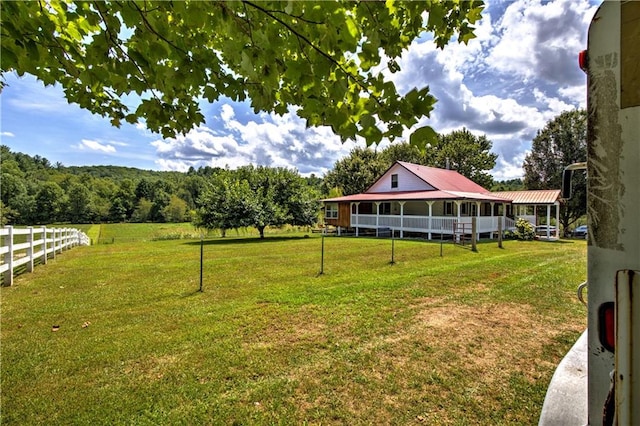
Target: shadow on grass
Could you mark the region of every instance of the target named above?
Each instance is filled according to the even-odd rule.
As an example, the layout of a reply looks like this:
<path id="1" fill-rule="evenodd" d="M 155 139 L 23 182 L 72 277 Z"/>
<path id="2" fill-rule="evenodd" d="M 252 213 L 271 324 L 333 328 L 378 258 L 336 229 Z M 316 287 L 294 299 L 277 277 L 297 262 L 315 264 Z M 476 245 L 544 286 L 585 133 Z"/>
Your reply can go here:
<path id="1" fill-rule="evenodd" d="M 227 245 L 248 244 L 282 242 L 286 241 L 305 240 L 309 239 L 309 236 L 267 236 L 262 239 L 258 237 L 228 237 L 204 240 L 202 245 Z M 197 246 L 202 243 L 199 241 L 190 241 L 183 244 Z"/>
<path id="2" fill-rule="evenodd" d="M 189 298 L 200 295 L 203 295 L 205 291 L 204 292 L 204 287 L 202 291 L 197 288 L 194 290 L 181 293 L 181 298 Z"/>

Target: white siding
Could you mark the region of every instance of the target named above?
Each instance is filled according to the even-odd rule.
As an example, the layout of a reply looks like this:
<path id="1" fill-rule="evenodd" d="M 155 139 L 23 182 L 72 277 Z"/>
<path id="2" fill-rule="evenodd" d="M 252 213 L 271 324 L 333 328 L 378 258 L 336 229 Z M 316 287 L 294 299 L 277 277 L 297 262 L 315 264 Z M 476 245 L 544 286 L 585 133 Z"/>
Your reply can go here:
<path id="1" fill-rule="evenodd" d="M 403 211 L 405 215 L 424 216 L 428 216 L 428 206 L 426 202 L 422 201 L 410 201 L 405 204 Z"/>
<path id="2" fill-rule="evenodd" d="M 374 193 L 387 192 L 414 191 L 435 190 L 433 187 L 400 165 L 396 164 L 375 183 L 371 187 L 367 192 L 376 192 Z M 398 188 L 391 188 L 391 175 L 396 174 L 398 175 Z"/>

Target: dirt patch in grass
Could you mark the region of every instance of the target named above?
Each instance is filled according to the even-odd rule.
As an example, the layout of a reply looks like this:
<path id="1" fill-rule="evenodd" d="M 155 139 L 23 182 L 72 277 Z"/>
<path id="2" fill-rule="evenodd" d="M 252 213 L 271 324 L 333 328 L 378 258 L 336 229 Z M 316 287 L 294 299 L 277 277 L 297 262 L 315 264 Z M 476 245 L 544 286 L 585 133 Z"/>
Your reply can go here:
<path id="1" fill-rule="evenodd" d="M 309 354 L 309 362 L 292 369 L 285 376 L 296 384 L 295 393 L 291 396 L 301 418 L 313 421 L 331 413 L 338 416 L 335 421 L 348 418 L 355 422 L 376 419 L 381 423 L 406 422 L 410 423 L 449 424 L 458 422 L 463 418 L 472 423 L 495 416 L 508 423 L 531 422 L 531 407 L 510 407 L 504 401 L 530 388 L 554 369 L 557 361 L 549 358 L 546 348 L 554 344 L 558 336 L 569 330 L 549 327 L 549 319 L 540 315 L 530 306 L 511 303 L 468 305 L 453 303 L 447 297 L 423 299 L 406 308 L 415 312 L 397 323 L 391 333 L 381 334 L 367 340 L 360 340 L 349 334 L 348 327 L 329 327 L 309 312 L 291 317 L 286 326 L 271 328 L 263 343 L 282 345 L 332 341 L 326 350 Z M 575 325 L 570 331 L 581 332 Z"/>
<path id="2" fill-rule="evenodd" d="M 178 359 L 178 355 L 162 355 L 164 356 L 156 357 L 151 356 L 136 360 L 131 360 L 124 363 L 122 371 L 126 375 L 143 382 L 161 380 L 167 371 L 172 368 Z"/>
<path id="3" fill-rule="evenodd" d="M 504 303 L 473 306 L 449 304 L 439 305 L 427 300 L 418 310 L 413 326 L 407 330 L 407 339 L 422 336 L 427 337 L 435 347 L 449 348 L 455 351 L 460 360 L 468 369 L 483 372 L 482 378 L 485 383 L 498 379 L 493 373 L 504 365 L 517 365 L 525 372 L 530 372 L 531 359 L 526 359 L 522 354 L 542 354 L 544 346 L 552 343 L 554 339 L 561 331 L 548 326 L 548 322 L 536 313 L 530 306 Z M 545 363 L 546 359 L 535 357 L 536 364 Z"/>
<path id="4" fill-rule="evenodd" d="M 255 333 L 251 341 L 246 341 L 244 345 L 246 349 L 261 349 L 278 348 L 309 344 L 315 345 L 324 341 L 327 330 L 327 325 L 324 321 L 320 320 L 315 312 L 313 307 L 307 307 L 295 313 L 278 312 L 275 307 L 270 313 L 268 308 L 263 308 L 263 318 L 265 318 L 265 322 Z"/>

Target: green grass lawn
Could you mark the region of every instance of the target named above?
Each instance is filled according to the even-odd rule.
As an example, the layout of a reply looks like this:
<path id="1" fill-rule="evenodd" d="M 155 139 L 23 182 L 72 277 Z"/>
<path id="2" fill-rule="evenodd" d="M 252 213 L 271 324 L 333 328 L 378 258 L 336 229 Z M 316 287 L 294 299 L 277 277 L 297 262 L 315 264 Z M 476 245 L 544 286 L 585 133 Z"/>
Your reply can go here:
<path id="1" fill-rule="evenodd" d="M 379 239 L 326 237 L 324 274 L 319 276 L 321 237 L 292 233 L 268 238 L 214 238 L 204 241 L 204 292 L 199 292 L 199 240 L 161 240 L 101 244 L 67 251 L 53 261 L 17 278 L 13 287 L 1 289 L 1 352 L 2 424 L 450 424 L 536 424 L 548 383 L 557 363 L 586 326 L 586 311 L 574 296 L 576 286 L 586 278 L 586 242 L 505 242 L 503 250 L 494 243 L 480 243 L 478 253 L 448 244 L 440 257 L 440 244 L 411 241 L 395 241 L 395 264 L 390 265 L 391 241 Z M 102 232 L 121 232 L 116 225 L 103 225 Z"/>

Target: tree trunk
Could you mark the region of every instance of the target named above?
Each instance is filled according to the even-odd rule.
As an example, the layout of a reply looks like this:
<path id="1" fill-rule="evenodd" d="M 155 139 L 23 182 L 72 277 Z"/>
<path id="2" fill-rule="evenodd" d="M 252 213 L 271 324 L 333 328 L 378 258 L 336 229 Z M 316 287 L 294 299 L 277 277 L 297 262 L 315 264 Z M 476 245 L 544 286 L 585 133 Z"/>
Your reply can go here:
<path id="1" fill-rule="evenodd" d="M 265 226 L 261 226 L 257 227 L 257 228 L 260 234 L 260 239 L 264 239 L 264 234 Z"/>

